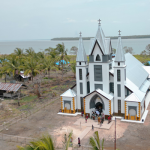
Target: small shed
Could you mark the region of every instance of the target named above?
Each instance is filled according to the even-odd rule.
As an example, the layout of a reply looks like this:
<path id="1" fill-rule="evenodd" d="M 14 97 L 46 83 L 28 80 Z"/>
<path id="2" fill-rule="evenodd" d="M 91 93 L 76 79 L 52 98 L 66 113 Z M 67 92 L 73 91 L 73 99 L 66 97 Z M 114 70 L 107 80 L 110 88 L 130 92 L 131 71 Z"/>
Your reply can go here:
<path id="1" fill-rule="evenodd" d="M 20 97 L 21 92 L 21 88 L 22 84 L 10 83 L 0 83 L 0 97 L 10 97 L 8 98 L 18 97 L 19 96 Z"/>
<path id="2" fill-rule="evenodd" d="M 24 71 L 20 71 L 20 73 L 17 78 L 18 78 L 18 81 L 26 82 L 31 80 L 31 76 L 29 75 L 24 75 Z"/>

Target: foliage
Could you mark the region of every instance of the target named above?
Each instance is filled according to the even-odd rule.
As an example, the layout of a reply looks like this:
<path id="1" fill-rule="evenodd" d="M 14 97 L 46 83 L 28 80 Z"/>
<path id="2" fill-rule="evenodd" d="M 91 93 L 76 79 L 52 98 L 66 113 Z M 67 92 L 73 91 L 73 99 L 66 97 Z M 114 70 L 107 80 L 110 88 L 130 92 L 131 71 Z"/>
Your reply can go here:
<path id="1" fill-rule="evenodd" d="M 75 78 L 76 70 L 76 62 L 72 62 L 71 65 L 71 69 L 74 74 L 74 78 Z"/>
<path id="2" fill-rule="evenodd" d="M 147 63 L 145 62 L 150 61 L 150 58 L 147 54 L 146 56 L 140 55 L 134 55 L 134 57 L 140 61 L 142 63 Z"/>
<path id="3" fill-rule="evenodd" d="M 125 53 L 129 53 L 133 54 L 133 48 L 132 47 L 128 47 L 126 46 L 122 49 L 124 49 Z"/>
<path id="4" fill-rule="evenodd" d="M 145 49 L 146 49 L 147 54 L 150 55 L 150 44 L 148 44 Z"/>
<path id="5" fill-rule="evenodd" d="M 54 144 L 50 135 L 44 135 L 42 138 L 36 141 L 32 141 L 29 143 L 31 144 L 24 147 L 22 147 L 18 146 L 18 149 L 21 150 L 55 150 L 54 145 Z"/>
<path id="6" fill-rule="evenodd" d="M 78 48 L 75 46 L 73 46 L 70 50 L 69 54 L 73 55 L 77 55 Z"/>
<path id="7" fill-rule="evenodd" d="M 115 54 L 116 53 L 116 49 L 112 48 L 112 53 Z"/>
<path id="8" fill-rule="evenodd" d="M 103 138 L 102 143 L 101 145 L 100 142 L 98 131 L 95 131 L 94 133 L 94 137 L 90 137 L 89 143 L 92 147 L 93 150 L 103 150 L 104 146 L 103 147 L 104 143 L 104 139 Z M 102 148 L 101 147 L 102 144 Z"/>

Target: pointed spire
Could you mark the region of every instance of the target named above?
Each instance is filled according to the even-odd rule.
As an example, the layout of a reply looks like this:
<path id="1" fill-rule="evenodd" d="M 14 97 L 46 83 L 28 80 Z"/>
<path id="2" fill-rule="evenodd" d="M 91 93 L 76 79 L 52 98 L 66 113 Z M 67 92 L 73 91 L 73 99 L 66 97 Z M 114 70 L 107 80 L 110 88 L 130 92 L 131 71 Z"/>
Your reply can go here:
<path id="1" fill-rule="evenodd" d="M 121 33 L 120 29 L 118 32 L 119 32 L 118 40 L 116 52 L 115 59 L 115 61 L 120 62 L 121 61 L 125 61 L 125 58 L 122 46 L 121 36 L 120 31 Z"/>
<path id="2" fill-rule="evenodd" d="M 95 37 L 99 44 L 104 54 L 105 52 L 105 36 L 103 31 L 101 27 L 101 25 L 100 20 L 101 22 L 100 18 L 98 21 L 99 21 L 98 25 L 98 29 L 96 35 L 96 37 Z"/>
<path id="3" fill-rule="evenodd" d="M 85 61 L 86 62 L 87 61 L 87 57 L 85 51 L 82 39 L 82 35 L 80 34 L 82 34 L 80 31 L 79 35 L 80 33 L 79 43 L 77 55 L 76 61 Z"/>

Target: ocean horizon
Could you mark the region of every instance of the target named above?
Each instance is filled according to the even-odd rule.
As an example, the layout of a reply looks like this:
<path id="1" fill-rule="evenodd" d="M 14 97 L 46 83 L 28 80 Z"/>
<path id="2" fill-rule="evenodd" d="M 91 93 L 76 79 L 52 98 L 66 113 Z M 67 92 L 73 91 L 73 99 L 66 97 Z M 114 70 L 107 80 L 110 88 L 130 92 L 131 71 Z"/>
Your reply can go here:
<path id="1" fill-rule="evenodd" d="M 6 40 L 0 41 L 0 54 L 10 54 L 14 52 L 14 49 L 19 48 L 24 49 L 24 53 L 26 48 L 27 50 L 30 46 L 31 47 L 35 50 L 35 52 L 45 51 L 44 50 L 49 47 L 55 48 L 57 44 L 62 43 L 64 43 L 66 49 L 68 49 L 68 53 L 73 45 L 74 46 L 78 47 L 78 40 L 58 40 L 42 39 L 37 39 L 33 40 Z M 122 39 L 122 43 L 123 47 L 125 46 L 134 48 L 133 49 L 133 54 L 140 54 L 145 48 L 149 43 L 150 45 L 150 38 L 140 38 L 136 39 Z M 83 40 L 85 50 L 87 55 L 89 55 L 91 46 L 91 40 Z M 117 39 L 113 39 L 111 41 L 112 45 L 113 46 L 111 47 L 116 49 L 117 45 Z"/>

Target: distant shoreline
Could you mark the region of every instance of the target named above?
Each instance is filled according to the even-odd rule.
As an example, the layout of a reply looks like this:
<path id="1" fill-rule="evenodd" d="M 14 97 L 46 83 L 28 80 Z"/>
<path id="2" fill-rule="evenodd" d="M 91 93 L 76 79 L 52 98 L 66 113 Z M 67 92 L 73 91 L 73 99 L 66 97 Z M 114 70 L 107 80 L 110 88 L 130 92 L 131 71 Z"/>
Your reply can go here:
<path id="1" fill-rule="evenodd" d="M 137 39 L 146 38 L 150 38 L 150 35 L 133 35 L 131 36 L 121 36 L 122 39 Z M 65 40 L 77 40 L 80 38 L 78 37 L 63 37 L 59 38 L 53 38 L 50 40 L 54 41 Z M 83 37 L 83 40 L 90 40 L 91 38 L 95 38 L 93 37 Z M 111 37 L 107 37 L 113 39 L 118 39 L 118 36 L 109 36 Z"/>

